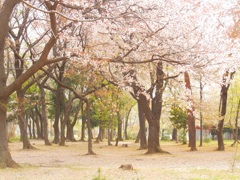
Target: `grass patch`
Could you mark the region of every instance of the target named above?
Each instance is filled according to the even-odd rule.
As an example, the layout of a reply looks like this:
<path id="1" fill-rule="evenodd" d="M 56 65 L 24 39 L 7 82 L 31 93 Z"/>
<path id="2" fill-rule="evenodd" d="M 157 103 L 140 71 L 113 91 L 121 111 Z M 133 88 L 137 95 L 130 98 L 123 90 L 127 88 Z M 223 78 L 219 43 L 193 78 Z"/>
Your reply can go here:
<path id="1" fill-rule="evenodd" d="M 20 137 L 10 137 L 9 140 L 10 143 L 19 142 L 20 141 Z"/>
<path id="2" fill-rule="evenodd" d="M 104 176 L 102 176 L 101 172 L 101 168 L 98 168 L 98 170 L 97 175 L 91 180 L 106 180 L 106 177 Z"/>

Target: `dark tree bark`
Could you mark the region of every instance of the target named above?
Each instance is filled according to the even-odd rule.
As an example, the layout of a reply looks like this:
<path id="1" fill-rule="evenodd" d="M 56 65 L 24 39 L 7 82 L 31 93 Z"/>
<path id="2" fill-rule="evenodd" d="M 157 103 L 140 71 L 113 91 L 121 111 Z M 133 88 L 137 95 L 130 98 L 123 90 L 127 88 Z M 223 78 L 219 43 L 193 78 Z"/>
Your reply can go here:
<path id="1" fill-rule="evenodd" d="M 172 132 L 172 137 L 171 141 L 175 141 L 178 142 L 177 131 L 177 129 L 175 127 Z"/>
<path id="2" fill-rule="evenodd" d="M 235 129 L 234 136 L 234 140 L 233 144 L 230 145 L 233 146 L 237 143 L 239 144 L 240 142 L 238 140 L 238 134 L 239 130 L 238 125 L 238 120 L 240 108 L 240 100 L 239 100 L 238 105 L 235 121 Z"/>
<path id="3" fill-rule="evenodd" d="M 160 61 L 156 63 L 156 68 L 155 81 L 151 83 L 153 84 L 149 90 L 148 96 L 146 90 L 143 89 L 135 83 L 131 84 L 133 88 L 134 92 L 133 96 L 138 96 L 134 98 L 139 100 L 139 102 L 146 119 L 149 125 L 148 147 L 148 149 L 147 154 L 158 153 L 167 153 L 160 148 L 160 142 L 159 138 L 160 130 L 160 121 L 162 109 L 162 98 L 163 92 L 166 86 L 166 79 L 165 75 L 163 71 L 163 65 L 161 61 Z M 134 70 L 132 70 L 127 73 L 132 77 L 132 78 L 136 80 L 137 79 Z M 151 107 L 149 103 L 150 98 L 151 97 L 152 97 L 152 102 Z M 149 94 L 151 96 L 150 97 L 148 97 Z"/>
<path id="4" fill-rule="evenodd" d="M 6 119 L 7 115 L 7 105 L 9 97 L 12 93 L 13 92 L 7 92 L 8 90 L 6 89 L 7 75 L 5 69 L 5 62 L 4 51 L 6 39 L 8 32 L 9 28 L 8 24 L 10 20 L 10 17 L 12 13 L 15 6 L 19 3 L 20 3 L 20 0 L 7 0 L 9 1 L 5 1 L 1 8 L 0 15 L 0 85 L 1 89 L 0 94 L 0 168 L 11 167 L 16 167 L 18 166 L 12 158 L 8 148 L 7 129 Z"/>
<path id="5" fill-rule="evenodd" d="M 67 139 L 72 142 L 75 142 L 76 140 L 74 136 L 74 127 L 77 121 L 79 113 L 81 109 L 81 105 L 82 103 L 81 100 L 77 108 L 75 113 L 73 122 L 68 121 L 67 124 Z"/>
<path id="6" fill-rule="evenodd" d="M 40 111 L 36 105 L 35 107 L 36 113 L 38 116 L 37 115 L 38 119 L 37 117 L 38 122 L 37 127 L 38 125 L 37 129 L 38 127 L 38 139 L 43 139 L 43 129 L 42 114 L 41 115 Z"/>
<path id="7" fill-rule="evenodd" d="M 235 71 L 230 72 L 227 69 L 222 78 L 221 90 L 220 97 L 220 102 L 219 109 L 220 119 L 218 123 L 218 128 L 217 132 L 218 138 L 218 146 L 217 150 L 222 151 L 226 150 L 225 149 L 224 143 L 223 140 L 223 129 L 225 114 L 226 114 L 227 104 L 228 90 L 230 86 L 230 83 L 233 78 Z"/>
<path id="8" fill-rule="evenodd" d="M 119 111 L 118 113 L 117 111 L 118 122 L 118 126 L 117 137 L 118 141 L 123 141 L 122 132 L 122 122 L 123 124 L 122 118 Z"/>
<path id="9" fill-rule="evenodd" d="M 0 94 L 0 167 L 12 167 L 18 165 L 13 161 L 8 149 L 7 142 L 6 127 L 6 123 L 7 103 L 9 98 L 12 93 L 21 88 L 22 85 L 40 69 L 44 66 L 48 64 L 66 59 L 65 57 L 56 59 L 52 60 L 54 61 L 48 59 L 48 55 L 56 41 L 56 37 L 57 32 L 56 25 L 56 18 L 54 13 L 49 14 L 50 18 L 50 22 L 52 31 L 52 35 L 50 36 L 48 41 L 44 47 L 40 56 L 38 60 L 33 63 L 25 72 L 10 84 L 7 86 L 6 81 L 7 83 L 7 75 L 5 69 L 5 60 L 4 53 L 6 38 L 9 31 L 8 24 L 10 21 L 10 17 L 12 13 L 14 8 L 17 4 L 21 2 L 20 0 L 6 0 L 1 8 L 0 15 L 0 85 L 1 89 Z M 52 7 L 50 2 L 45 2 L 48 7 L 48 10 L 55 10 L 58 2 L 56 2 Z"/>
<path id="10" fill-rule="evenodd" d="M 62 88 L 58 85 L 55 96 L 56 96 L 55 101 L 55 118 L 53 126 L 54 130 L 54 138 L 52 143 L 57 144 L 59 143 L 60 132 L 59 129 L 59 123 L 61 116 L 61 110 L 63 106 L 62 103 L 62 99 L 61 101 L 62 97 L 63 99 Z"/>
<path id="11" fill-rule="evenodd" d="M 138 149 L 147 149 L 148 145 L 147 144 L 146 132 L 146 128 L 145 123 L 146 119 L 142 108 L 140 102 L 138 102 L 138 112 L 139 120 L 140 128 L 139 132 L 140 148 Z"/>
<path id="12" fill-rule="evenodd" d="M 19 126 L 21 134 L 21 139 L 23 143 L 23 149 L 32 149 L 34 148 L 30 143 L 28 135 L 27 130 L 28 125 L 25 118 L 25 114 L 24 99 L 24 94 L 22 90 L 17 90 L 17 94 L 19 102 L 18 105 L 18 110 L 17 117 L 19 122 Z"/>
<path id="13" fill-rule="evenodd" d="M 195 117 L 193 113 L 194 111 L 194 109 L 192 97 L 192 93 L 190 80 L 188 72 L 185 72 L 184 74 L 185 84 L 187 91 L 187 98 L 188 104 L 189 104 L 187 108 L 188 116 L 188 123 L 189 139 L 189 143 L 190 151 L 195 151 L 197 150 L 196 145 L 196 136 L 195 121 Z"/>
<path id="14" fill-rule="evenodd" d="M 42 135 L 41 128 L 40 123 L 41 125 L 40 121 L 39 112 L 37 106 L 37 104 L 34 108 L 35 110 L 35 114 L 34 112 L 35 116 L 35 120 L 34 120 L 36 124 L 37 133 L 37 137 L 38 139 L 42 139 Z"/>
<path id="15" fill-rule="evenodd" d="M 61 121 L 61 132 L 59 145 L 61 146 L 65 146 L 65 128 L 67 124 L 67 122 L 68 124 L 70 120 L 70 116 L 72 108 L 72 104 L 75 98 L 75 96 L 71 96 L 68 100 L 67 103 L 65 99 L 64 106 L 64 117 Z"/>
<path id="16" fill-rule="evenodd" d="M 32 129 L 33 135 L 33 139 L 36 139 L 36 135 L 35 126 L 35 116 L 33 112 L 33 110 L 32 108 L 30 113 L 32 118 Z"/>
<path id="17" fill-rule="evenodd" d="M 57 88 L 57 89 L 55 93 L 56 98 L 55 99 L 55 118 L 53 126 L 54 130 L 54 138 L 53 143 L 58 144 L 60 140 L 60 136 L 59 125 L 60 119 L 62 119 L 61 114 L 62 116 L 61 112 L 63 109 L 63 101 L 64 97 L 63 93 L 63 89 L 58 83 Z M 59 82 L 63 82 L 63 78 L 65 69 L 66 62 L 62 62 L 60 66 L 57 66 L 59 70 L 59 74 L 55 76 L 57 76 Z M 54 49 L 55 54 L 57 54 L 57 52 L 55 52 L 56 51 L 55 48 Z"/>
<path id="18" fill-rule="evenodd" d="M 82 116 L 82 122 L 81 133 L 81 137 L 80 141 L 85 141 L 85 135 L 86 121 L 86 117 L 84 116 Z M 84 111 L 84 105 L 83 107 L 84 103 L 82 103 L 81 108 L 82 115 Z"/>
<path id="19" fill-rule="evenodd" d="M 46 107 L 45 92 L 44 88 L 43 86 L 46 81 L 47 81 L 48 77 L 46 77 L 42 82 L 38 84 L 40 89 L 40 98 L 42 109 L 41 114 L 42 114 L 41 118 L 42 116 L 43 128 L 43 136 L 45 144 L 46 145 L 51 145 L 51 144 L 48 137 L 48 121 Z"/>
<path id="20" fill-rule="evenodd" d="M 92 134 L 91 124 L 90 115 L 90 105 L 87 99 L 85 99 L 86 107 L 86 114 L 87 120 L 88 136 L 88 153 L 86 154 L 91 155 L 95 155 L 94 151 L 93 153 L 92 142 L 92 137 L 93 139 Z"/>
<path id="21" fill-rule="evenodd" d="M 16 76 L 15 78 L 18 79 L 23 74 L 24 70 L 24 63 L 25 65 L 24 56 L 23 58 L 20 54 L 21 46 L 21 38 L 23 35 L 24 29 L 26 25 L 28 19 L 29 13 L 29 9 L 27 9 L 23 14 L 22 19 L 23 17 L 21 25 L 19 22 L 19 26 L 21 26 L 15 34 L 11 29 L 10 32 L 11 33 L 9 33 L 14 40 L 14 42 L 9 46 L 13 49 L 15 62 L 14 63 L 15 70 Z M 33 147 L 30 143 L 27 131 L 28 126 L 27 121 L 27 119 L 25 119 L 25 108 L 24 103 L 25 99 L 24 96 L 26 92 L 26 89 L 25 91 L 21 85 L 17 90 L 18 105 L 18 109 L 17 118 L 18 118 L 21 135 L 21 139 L 23 143 L 23 149 L 33 149 Z"/>

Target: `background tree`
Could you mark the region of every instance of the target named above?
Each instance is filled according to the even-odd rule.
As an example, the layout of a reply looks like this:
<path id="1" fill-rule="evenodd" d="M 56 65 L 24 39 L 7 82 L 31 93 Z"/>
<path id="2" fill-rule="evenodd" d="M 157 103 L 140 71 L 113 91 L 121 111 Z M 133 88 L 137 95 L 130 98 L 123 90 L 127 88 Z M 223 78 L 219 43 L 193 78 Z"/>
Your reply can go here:
<path id="1" fill-rule="evenodd" d="M 185 111 L 181 108 L 173 105 L 172 107 L 171 105 L 171 109 L 170 114 L 171 115 L 170 120 L 174 127 L 175 128 L 178 130 L 182 130 L 182 139 L 181 139 L 184 145 L 185 144 L 187 143 L 186 134 L 187 132 L 188 118 L 186 111 Z"/>

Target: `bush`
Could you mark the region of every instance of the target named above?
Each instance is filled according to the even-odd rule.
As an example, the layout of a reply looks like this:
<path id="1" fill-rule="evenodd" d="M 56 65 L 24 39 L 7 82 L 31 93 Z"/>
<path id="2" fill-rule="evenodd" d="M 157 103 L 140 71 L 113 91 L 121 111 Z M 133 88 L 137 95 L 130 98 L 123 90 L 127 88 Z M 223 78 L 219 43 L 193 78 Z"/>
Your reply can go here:
<path id="1" fill-rule="evenodd" d="M 170 137 L 168 136 L 162 136 L 161 140 L 166 141 L 170 141 Z"/>
<path id="2" fill-rule="evenodd" d="M 210 143 L 211 141 L 212 140 L 208 137 L 204 137 L 203 142 L 206 143 Z"/>

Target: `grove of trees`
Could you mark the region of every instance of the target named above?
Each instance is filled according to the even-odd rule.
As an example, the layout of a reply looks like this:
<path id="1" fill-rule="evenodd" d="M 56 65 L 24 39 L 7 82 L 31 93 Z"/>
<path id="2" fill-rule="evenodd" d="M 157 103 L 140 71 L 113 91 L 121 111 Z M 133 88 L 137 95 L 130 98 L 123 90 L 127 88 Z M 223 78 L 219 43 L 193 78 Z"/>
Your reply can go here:
<path id="1" fill-rule="evenodd" d="M 238 1 L 227 2 L 223 0 L 216 1 L 186 0 L 175 1 L 145 0 L 141 1 L 135 0 L 35 0 L 31 1 L 23 0 L 0 0 L 0 159 L 0 168 L 19 166 L 12 158 L 8 146 L 8 122 L 14 122 L 19 125 L 24 149 L 35 149 L 28 138 L 38 138 L 44 140 L 45 145 L 57 144 L 64 146 L 66 140 L 75 141 L 74 128 L 80 118 L 82 127 L 81 141 L 88 141 L 88 154 L 94 154 L 92 128 L 99 127 L 96 142 L 102 141 L 107 133 L 108 145 L 116 138 L 116 143 L 128 138 L 128 122 L 132 110 L 137 107 L 139 130 L 140 149 L 146 149 L 146 153 L 169 153 L 161 148 L 160 137 L 163 124 L 163 115 L 168 114 L 167 122 L 175 131 L 183 129 L 184 134 L 188 132 L 189 146 L 191 151 L 197 151 L 196 138 L 196 124 L 208 126 L 217 126 L 218 145 L 217 150 L 224 150 L 223 129 L 226 121 L 235 124 L 235 130 L 238 134 L 239 92 L 238 88 L 239 74 L 239 17 L 240 13 Z M 53 124 L 53 142 L 49 137 L 49 119 Z M 114 131 L 117 135 L 114 139 Z"/>

